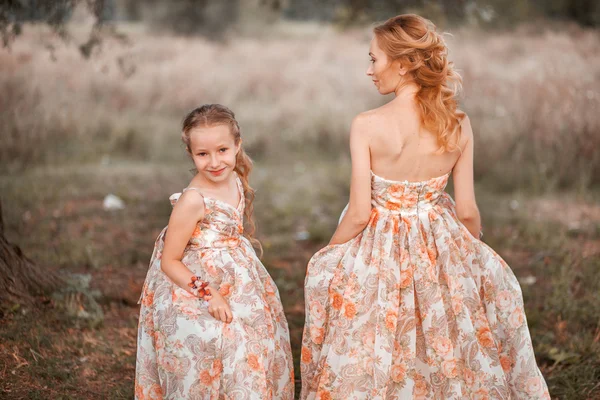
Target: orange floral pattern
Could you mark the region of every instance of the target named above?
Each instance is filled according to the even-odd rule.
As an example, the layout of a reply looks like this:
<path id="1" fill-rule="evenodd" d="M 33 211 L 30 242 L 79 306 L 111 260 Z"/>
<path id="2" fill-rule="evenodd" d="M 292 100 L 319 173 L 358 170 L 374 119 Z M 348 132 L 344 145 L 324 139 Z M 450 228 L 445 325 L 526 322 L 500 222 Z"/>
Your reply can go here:
<path id="1" fill-rule="evenodd" d="M 537 366 L 525 317 L 521 289 L 511 269 L 491 248 L 471 235 L 457 218 L 453 199 L 444 191 L 450 174 L 422 182 L 400 182 L 387 180 L 372 174 L 372 209 L 370 221 L 364 231 L 347 243 L 325 247 L 314 255 L 308 265 L 305 283 L 306 319 L 301 353 L 302 399 L 550 399 L 546 383 Z"/>
<path id="2" fill-rule="evenodd" d="M 254 251 L 249 241 L 241 235 L 244 202 L 243 195 L 237 208 L 221 201 L 205 197 L 206 216 L 198 225 L 185 249 L 182 262 L 195 273 L 216 287 L 229 303 L 234 319 L 229 325 L 217 320 L 209 314 L 205 303 L 171 282 L 161 270 L 160 263 L 166 228 L 158 237 L 140 300 L 141 305 L 138 334 L 135 387 L 135 399 L 272 399 L 291 400 L 294 396 L 293 365 L 287 323 L 276 286 Z M 176 202 L 180 193 L 170 197 L 172 205 Z M 241 182 L 238 177 L 238 189 L 243 193 Z"/>

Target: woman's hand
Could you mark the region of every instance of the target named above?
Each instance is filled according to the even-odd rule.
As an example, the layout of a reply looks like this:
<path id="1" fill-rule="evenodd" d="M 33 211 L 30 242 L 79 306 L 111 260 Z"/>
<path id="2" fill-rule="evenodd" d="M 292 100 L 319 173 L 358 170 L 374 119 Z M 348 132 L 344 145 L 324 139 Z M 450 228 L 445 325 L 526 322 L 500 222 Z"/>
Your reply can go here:
<path id="1" fill-rule="evenodd" d="M 231 310 L 227 302 L 222 295 L 218 291 L 211 288 L 211 298 L 208 302 L 208 311 L 213 317 L 226 323 L 231 323 L 233 316 Z"/>

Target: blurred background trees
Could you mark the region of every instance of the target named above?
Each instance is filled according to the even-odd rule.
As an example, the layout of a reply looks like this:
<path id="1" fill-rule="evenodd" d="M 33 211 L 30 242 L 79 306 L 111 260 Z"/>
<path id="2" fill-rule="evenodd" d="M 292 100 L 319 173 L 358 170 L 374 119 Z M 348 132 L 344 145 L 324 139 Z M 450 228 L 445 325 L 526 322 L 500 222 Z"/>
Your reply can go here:
<path id="1" fill-rule="evenodd" d="M 116 18 L 148 19 L 173 27 L 177 31 L 184 29 L 181 33 L 204 32 L 210 25 L 208 21 L 216 20 L 220 22 L 219 29 L 237 20 L 247 18 L 251 10 L 261 9 L 261 14 L 265 13 L 284 18 L 305 20 L 357 22 L 385 19 L 392 15 L 409 12 L 417 12 L 438 20 L 442 18 L 451 23 L 471 23 L 476 22 L 493 26 L 505 26 L 535 18 L 549 18 L 559 20 L 571 20 L 585 26 L 597 26 L 600 22 L 600 2 L 592 0 L 514 0 L 509 2 L 502 0 L 223 0 L 218 2 L 207 0 L 175 0 L 171 1 L 153 0 L 111 0 L 104 3 L 114 9 Z"/>
<path id="2" fill-rule="evenodd" d="M 245 27 L 252 25 L 262 26 L 266 23 L 272 23 L 281 19 L 322 21 L 338 23 L 342 26 L 385 19 L 401 13 L 414 12 L 434 20 L 439 25 L 458 25 L 467 24 L 498 28 L 508 28 L 518 23 L 544 18 L 559 21 L 573 21 L 583 26 L 593 27 L 600 25 L 600 2 L 593 0 L 515 0 L 508 2 L 501 0 L 218 0 L 58 0 L 48 1 L 40 0 L 2 0 L 0 7 L 0 28 L 5 36 L 9 33 L 18 33 L 20 22 L 46 22 L 60 30 L 64 22 L 72 16 L 74 7 L 85 3 L 101 21 L 144 21 L 155 27 L 179 34 L 197 34 L 215 38 L 221 37 L 228 28 L 235 24 L 240 24 Z"/>

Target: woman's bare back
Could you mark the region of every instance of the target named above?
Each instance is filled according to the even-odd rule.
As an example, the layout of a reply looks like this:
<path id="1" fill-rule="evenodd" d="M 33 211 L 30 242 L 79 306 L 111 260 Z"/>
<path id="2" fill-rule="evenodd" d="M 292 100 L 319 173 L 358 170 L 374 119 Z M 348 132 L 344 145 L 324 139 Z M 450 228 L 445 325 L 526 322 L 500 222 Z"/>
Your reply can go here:
<path id="1" fill-rule="evenodd" d="M 371 116 L 372 125 L 369 134 L 369 141 L 371 165 L 372 172 L 376 175 L 390 180 L 405 181 L 421 181 L 440 176 L 450 172 L 455 165 L 461 154 L 459 150 L 442 153 L 438 152 L 439 146 L 436 135 L 423 128 L 416 103 L 411 99 L 397 99 L 387 104 L 368 112 Z M 460 147 L 464 148 L 466 137 L 462 137 L 460 141 Z"/>

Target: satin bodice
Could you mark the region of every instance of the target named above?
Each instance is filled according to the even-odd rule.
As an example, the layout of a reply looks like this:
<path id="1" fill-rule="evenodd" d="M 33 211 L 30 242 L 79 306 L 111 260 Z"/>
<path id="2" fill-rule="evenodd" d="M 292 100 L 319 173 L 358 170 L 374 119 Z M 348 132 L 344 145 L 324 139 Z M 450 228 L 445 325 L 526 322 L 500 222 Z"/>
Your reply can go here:
<path id="1" fill-rule="evenodd" d="M 236 175 L 236 180 L 240 196 L 240 200 L 237 208 L 221 200 L 205 196 L 198 190 L 194 188 L 186 188 L 182 192 L 171 195 L 170 200 L 173 207 L 181 195 L 185 190 L 195 190 L 203 196 L 205 204 L 205 214 L 203 219 L 199 221 L 188 243 L 188 248 L 202 249 L 207 248 L 231 248 L 239 246 L 243 237 L 243 215 L 245 203 L 242 184 L 240 179 Z"/>
<path id="2" fill-rule="evenodd" d="M 372 181 L 371 200 L 373 207 L 387 210 L 393 212 L 411 213 L 430 208 L 438 202 L 440 198 L 444 196 L 446 187 L 450 173 L 423 181 L 416 182 L 404 181 L 396 181 L 383 178 L 371 172 Z"/>

